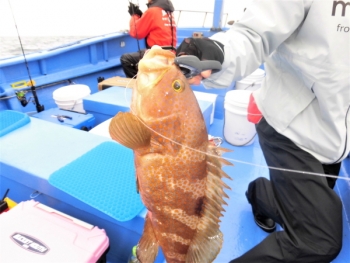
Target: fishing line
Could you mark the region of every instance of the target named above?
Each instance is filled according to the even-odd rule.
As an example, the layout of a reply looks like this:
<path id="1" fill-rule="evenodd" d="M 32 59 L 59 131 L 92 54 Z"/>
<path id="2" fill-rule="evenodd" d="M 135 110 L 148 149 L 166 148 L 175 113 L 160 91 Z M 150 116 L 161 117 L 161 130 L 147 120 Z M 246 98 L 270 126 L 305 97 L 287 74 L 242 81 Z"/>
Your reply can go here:
<path id="1" fill-rule="evenodd" d="M 310 175 L 322 177 L 326 177 L 338 179 L 343 180 L 350 181 L 350 178 L 340 177 L 342 176 L 331 175 L 320 173 L 310 172 L 290 169 L 282 168 L 253 163 L 245 161 L 214 155 L 193 148 L 183 144 L 177 142 L 161 134 L 150 127 L 138 116 L 133 111 L 131 107 L 130 108 L 130 112 L 131 112 L 138 118 L 141 123 L 151 131 L 164 139 L 165 139 L 170 142 L 178 145 L 193 151 L 213 157 L 225 159 L 225 160 L 230 161 L 234 164 L 234 163 L 238 163 L 266 169 L 276 170 L 284 172 L 290 172 Z M 131 101 L 128 101 L 126 94 L 126 90 L 124 93 L 125 101 L 131 104 Z M 130 80 L 127 85 L 126 88 L 133 88 L 128 86 L 128 84 L 132 81 Z M 251 114 L 254 115 L 256 114 Z"/>
<path id="2" fill-rule="evenodd" d="M 19 32 L 14 14 L 10 0 L 8 0 L 8 1 L 13 19 L 15 26 L 17 34 L 20 44 L 21 50 L 23 55 L 26 68 L 30 82 L 31 87 L 31 91 L 33 95 L 37 112 L 40 112 L 44 110 L 44 106 L 42 105 L 40 105 L 36 92 L 35 85 L 34 87 L 34 82 L 32 79 L 31 74 L 29 68 L 28 62 L 26 57 L 21 39 Z"/>

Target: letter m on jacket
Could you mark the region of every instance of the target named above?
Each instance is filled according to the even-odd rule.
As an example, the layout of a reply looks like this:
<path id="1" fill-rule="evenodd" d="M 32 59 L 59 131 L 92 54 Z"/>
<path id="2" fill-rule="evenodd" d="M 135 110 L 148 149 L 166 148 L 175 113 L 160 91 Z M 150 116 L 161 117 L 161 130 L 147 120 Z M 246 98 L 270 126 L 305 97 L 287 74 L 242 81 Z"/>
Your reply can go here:
<path id="1" fill-rule="evenodd" d="M 333 1 L 332 16 L 336 16 L 335 15 L 337 8 L 338 4 L 339 5 L 341 10 L 341 16 L 345 16 L 346 10 L 346 9 L 350 9 L 350 2 L 346 2 L 346 3 L 343 1 Z M 347 11 L 350 12 L 350 10 Z"/>

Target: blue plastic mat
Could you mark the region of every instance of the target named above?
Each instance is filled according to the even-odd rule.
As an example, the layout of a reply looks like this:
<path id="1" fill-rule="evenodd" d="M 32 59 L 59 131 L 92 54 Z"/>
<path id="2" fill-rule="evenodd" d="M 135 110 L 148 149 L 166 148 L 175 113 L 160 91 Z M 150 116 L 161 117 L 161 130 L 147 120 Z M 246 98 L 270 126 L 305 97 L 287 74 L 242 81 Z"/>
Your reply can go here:
<path id="1" fill-rule="evenodd" d="M 110 216 L 119 221 L 124 221 L 131 220 L 145 208 L 138 193 L 137 195 L 133 153 L 132 150 L 113 142 L 104 142 L 72 162 L 52 174 L 49 178 L 49 183 L 67 193 Z"/>
<path id="2" fill-rule="evenodd" d="M 12 131 L 17 129 L 30 122 L 30 119 L 28 115 L 24 113 L 19 112 L 10 110 L 5 110 L 0 112 L 0 137 L 1 137 Z"/>

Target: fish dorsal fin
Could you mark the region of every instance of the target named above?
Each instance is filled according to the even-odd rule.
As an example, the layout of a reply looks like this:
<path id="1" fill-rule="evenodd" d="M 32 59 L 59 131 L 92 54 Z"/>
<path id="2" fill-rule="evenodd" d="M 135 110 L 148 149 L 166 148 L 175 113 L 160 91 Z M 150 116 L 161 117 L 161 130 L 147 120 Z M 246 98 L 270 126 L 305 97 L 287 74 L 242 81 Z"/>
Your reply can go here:
<path id="1" fill-rule="evenodd" d="M 223 198 L 228 198 L 227 194 L 224 192 L 224 188 L 230 189 L 222 180 L 223 177 L 230 178 L 226 173 L 222 171 L 222 165 L 230 165 L 231 163 L 222 159 L 220 155 L 228 151 L 225 149 L 209 145 L 207 150 L 208 156 L 207 160 L 208 166 L 208 171 L 206 188 L 202 211 L 200 216 L 200 220 L 197 226 L 197 231 L 188 251 L 186 261 L 188 263 L 193 263 L 212 262 L 217 256 L 222 247 L 223 237 L 221 232 L 219 229 L 220 218 L 224 210 L 223 207 L 226 203 Z"/>
<path id="2" fill-rule="evenodd" d="M 119 112 L 112 120 L 109 127 L 109 132 L 113 140 L 114 140 L 125 146 L 134 150 L 138 148 L 144 147 L 149 145 L 150 143 L 151 134 L 148 128 L 139 120 L 137 116 L 129 112 Z"/>

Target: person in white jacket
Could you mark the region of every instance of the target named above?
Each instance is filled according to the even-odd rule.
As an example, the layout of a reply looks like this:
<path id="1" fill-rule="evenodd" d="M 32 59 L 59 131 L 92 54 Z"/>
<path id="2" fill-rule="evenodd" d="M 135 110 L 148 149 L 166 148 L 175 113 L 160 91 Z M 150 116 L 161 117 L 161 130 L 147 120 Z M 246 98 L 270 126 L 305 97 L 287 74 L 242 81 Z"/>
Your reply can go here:
<path id="1" fill-rule="evenodd" d="M 325 0 L 258 0 L 251 3 L 241 19 L 227 31 L 218 33 L 210 37 L 224 45 L 225 56 L 221 71 L 206 77 L 198 76 L 207 88 L 227 88 L 231 82 L 248 76 L 264 62 L 266 76 L 260 89 L 254 91 L 249 108 L 254 110 L 250 114 L 261 114 L 256 127 L 261 147 L 270 170 L 270 180 L 260 177 L 249 184 L 246 196 L 251 205 L 256 223 L 264 230 L 273 233 L 256 246 L 231 262 L 259 262 L 330 262 L 337 256 L 342 247 L 342 202 L 332 188 L 335 182 L 334 178 L 322 176 L 326 174 L 338 175 L 341 161 L 349 155 L 350 141 L 350 2 Z M 274 232 L 275 222 L 281 225 L 285 231 Z"/>

